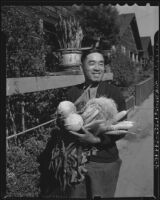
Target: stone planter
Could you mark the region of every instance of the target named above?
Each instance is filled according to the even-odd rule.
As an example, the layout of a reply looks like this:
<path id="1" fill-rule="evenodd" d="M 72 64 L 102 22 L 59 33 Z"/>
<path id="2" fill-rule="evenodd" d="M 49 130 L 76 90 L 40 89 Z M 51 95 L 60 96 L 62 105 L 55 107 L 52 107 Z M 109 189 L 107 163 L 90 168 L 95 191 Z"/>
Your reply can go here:
<path id="1" fill-rule="evenodd" d="M 62 58 L 61 66 L 68 67 L 79 66 L 81 63 L 81 56 L 82 52 L 80 50 L 74 49 L 63 49 L 65 50 L 61 50 Z"/>

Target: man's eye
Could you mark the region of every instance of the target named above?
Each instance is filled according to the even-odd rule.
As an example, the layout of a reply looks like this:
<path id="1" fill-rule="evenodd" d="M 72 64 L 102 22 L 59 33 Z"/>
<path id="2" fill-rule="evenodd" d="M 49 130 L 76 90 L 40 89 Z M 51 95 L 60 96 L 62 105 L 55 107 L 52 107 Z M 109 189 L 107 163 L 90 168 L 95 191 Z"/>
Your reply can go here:
<path id="1" fill-rule="evenodd" d="M 104 66 L 104 63 L 99 63 L 100 66 Z"/>
<path id="2" fill-rule="evenodd" d="M 96 63 L 92 61 L 91 62 L 90 60 L 89 65 L 94 65 Z"/>

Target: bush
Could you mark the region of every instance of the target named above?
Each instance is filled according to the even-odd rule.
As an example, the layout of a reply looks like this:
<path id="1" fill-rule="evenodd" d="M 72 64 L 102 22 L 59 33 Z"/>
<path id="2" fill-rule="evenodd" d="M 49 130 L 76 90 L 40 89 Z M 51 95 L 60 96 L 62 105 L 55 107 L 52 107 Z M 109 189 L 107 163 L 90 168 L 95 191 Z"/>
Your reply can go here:
<path id="1" fill-rule="evenodd" d="M 22 115 L 21 106 L 22 101 L 26 102 L 25 103 L 25 108 L 24 106 L 25 114 L 25 128 L 28 129 L 52 119 L 51 118 L 50 115 L 54 114 L 59 103 L 61 101 L 66 99 L 66 94 L 67 88 L 61 88 L 59 89 L 55 89 L 37 92 L 25 94 L 17 94 L 7 97 L 7 105 L 6 103 L 7 110 L 6 114 L 7 114 L 6 118 L 7 123 L 7 127 L 9 134 L 13 134 L 13 125 L 14 125 L 11 118 L 13 117 L 14 119 L 15 126 L 16 132 L 18 132 L 22 131 L 22 124 L 21 119 Z"/>
<path id="2" fill-rule="evenodd" d="M 134 83 L 135 79 L 137 74 L 135 65 L 134 64 L 127 56 L 122 53 L 117 51 L 113 56 L 112 54 L 111 61 L 111 71 L 112 69 L 114 79 L 113 80 L 114 84 L 121 87 L 127 87 Z"/>
<path id="3" fill-rule="evenodd" d="M 37 158 L 43 150 L 44 150 L 49 137 L 50 137 L 49 133 L 45 130 L 38 133 L 40 134 L 36 136 L 38 137 L 32 137 L 26 140 L 20 145 L 16 146 L 12 144 L 13 145 L 9 145 L 9 149 L 7 151 L 7 174 L 6 172 L 7 178 L 7 191 L 6 189 L 7 196 L 12 197 L 38 197 L 40 192 L 39 182 L 40 177 L 40 173 L 38 169 L 39 165 L 37 161 Z"/>
<path id="4" fill-rule="evenodd" d="M 45 50 L 44 39 L 43 34 L 40 28 L 39 22 L 39 18 L 34 15 L 34 17 L 24 14 L 22 10 L 21 11 L 21 6 L 3 6 L 2 9 L 2 30 L 7 37 L 6 50 L 6 69 L 7 77 L 24 77 L 29 76 L 44 75 L 45 69 L 44 70 L 45 62 Z"/>
<path id="5" fill-rule="evenodd" d="M 37 169 L 38 169 L 38 164 L 36 161 L 35 157 L 31 156 L 29 153 L 24 150 L 26 149 L 21 147 L 15 146 L 11 146 L 7 152 L 7 196 L 16 197 L 27 197 L 38 196 L 39 192 L 38 185 L 39 176 L 40 176 Z"/>
<path id="6" fill-rule="evenodd" d="M 7 158 L 7 196 L 14 197 L 38 197 L 40 190 L 39 182 L 40 180 L 39 165 L 36 159 L 45 148 L 48 140 L 50 136 L 50 128 L 44 126 L 33 131 L 19 136 L 8 141 Z M 7 128 L 9 131 L 9 135 L 13 134 L 13 123 L 11 119 L 10 112 L 11 111 L 15 118 L 16 132 L 21 131 L 21 104 L 22 100 L 25 101 L 25 111 L 26 129 L 33 127 L 37 125 L 46 121 L 51 120 L 50 115 L 54 113 L 60 101 L 64 100 L 66 97 L 66 88 L 61 89 L 51 90 L 42 92 L 32 93 L 22 95 L 18 94 L 7 97 L 8 102 L 7 103 Z M 50 123 L 50 127 L 52 126 Z"/>

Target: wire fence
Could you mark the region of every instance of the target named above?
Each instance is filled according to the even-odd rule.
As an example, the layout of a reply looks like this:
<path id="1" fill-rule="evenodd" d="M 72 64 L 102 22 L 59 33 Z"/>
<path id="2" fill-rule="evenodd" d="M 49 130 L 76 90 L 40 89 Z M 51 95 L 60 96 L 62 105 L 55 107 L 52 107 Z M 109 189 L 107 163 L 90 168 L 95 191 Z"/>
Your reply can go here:
<path id="1" fill-rule="evenodd" d="M 43 126 L 51 123 L 56 121 L 55 117 L 54 119 L 48 121 L 39 125 L 32 128 L 26 130 L 12 135 L 5 138 L 8 140 L 10 139 L 18 136 L 26 133 L 34 130 Z"/>

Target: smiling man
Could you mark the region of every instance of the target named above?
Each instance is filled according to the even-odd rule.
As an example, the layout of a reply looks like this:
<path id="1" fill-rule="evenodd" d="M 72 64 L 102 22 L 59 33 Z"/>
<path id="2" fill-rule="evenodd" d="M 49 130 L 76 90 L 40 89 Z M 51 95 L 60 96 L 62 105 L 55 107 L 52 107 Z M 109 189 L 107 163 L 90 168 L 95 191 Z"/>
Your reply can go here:
<path id="1" fill-rule="evenodd" d="M 77 135 L 82 143 L 88 144 L 90 146 L 94 147 L 94 151 L 92 151 L 86 166 L 88 173 L 86 177 L 86 182 L 81 183 L 75 187 L 71 196 L 71 197 L 92 198 L 96 196 L 100 196 L 101 198 L 114 197 L 115 192 L 121 164 L 121 160 L 119 156 L 118 150 L 115 142 L 125 136 L 114 136 L 103 134 L 97 138 L 91 133 L 83 128 L 84 134 L 79 137 L 77 133 Z M 125 101 L 121 93 L 118 88 L 112 85 L 107 83 L 107 81 L 103 81 L 104 69 L 104 59 L 102 51 L 95 49 L 91 49 L 87 51 L 84 51 L 81 59 L 83 72 L 85 77 L 85 82 L 81 84 L 72 87 L 68 92 L 68 100 L 74 102 L 79 112 L 91 98 L 99 97 L 104 96 L 112 99 L 116 102 L 118 111 L 126 110 Z"/>
<path id="2" fill-rule="evenodd" d="M 48 142 L 45 149 L 42 153 L 39 158 L 41 177 L 40 182 L 41 192 L 40 196 L 45 197 L 57 197 L 78 198 L 86 198 L 93 199 L 96 195 L 102 198 L 113 197 L 115 192 L 121 164 L 121 160 L 119 156 L 118 150 L 115 142 L 125 136 L 123 135 L 108 135 L 103 132 L 98 135 L 99 136 L 94 136 L 90 131 L 83 127 L 79 132 L 74 132 L 74 138 L 78 145 L 81 144 L 82 150 L 82 158 L 84 152 L 87 154 L 85 158 L 87 173 L 85 179 L 82 180 L 82 182 L 76 184 L 75 187 L 68 188 L 64 194 L 60 193 L 62 192 L 57 180 L 53 179 L 51 172 L 49 168 L 52 157 L 52 151 L 56 144 L 55 135 L 60 133 L 60 131 L 64 131 L 56 127 L 55 126 L 51 132 L 52 136 Z M 74 102 L 79 112 L 84 107 L 89 100 L 96 97 L 102 97 L 100 96 L 111 98 L 116 102 L 118 111 L 126 110 L 125 105 L 125 101 L 118 88 L 102 80 L 104 73 L 104 59 L 103 54 L 100 50 L 96 49 L 89 49 L 91 50 L 84 51 L 81 59 L 82 63 L 82 67 L 84 74 L 85 78 L 85 82 L 81 84 L 72 87 L 68 90 L 67 95 L 68 100 Z M 69 141 L 73 136 L 68 132 L 67 132 L 67 137 Z"/>
<path id="3" fill-rule="evenodd" d="M 100 82 L 102 80 L 104 73 L 104 58 L 101 53 L 97 52 L 92 51 L 94 52 L 87 55 L 84 54 L 82 57 L 82 67 L 84 72 L 85 80 L 87 84 L 91 84 L 95 82 Z"/>

